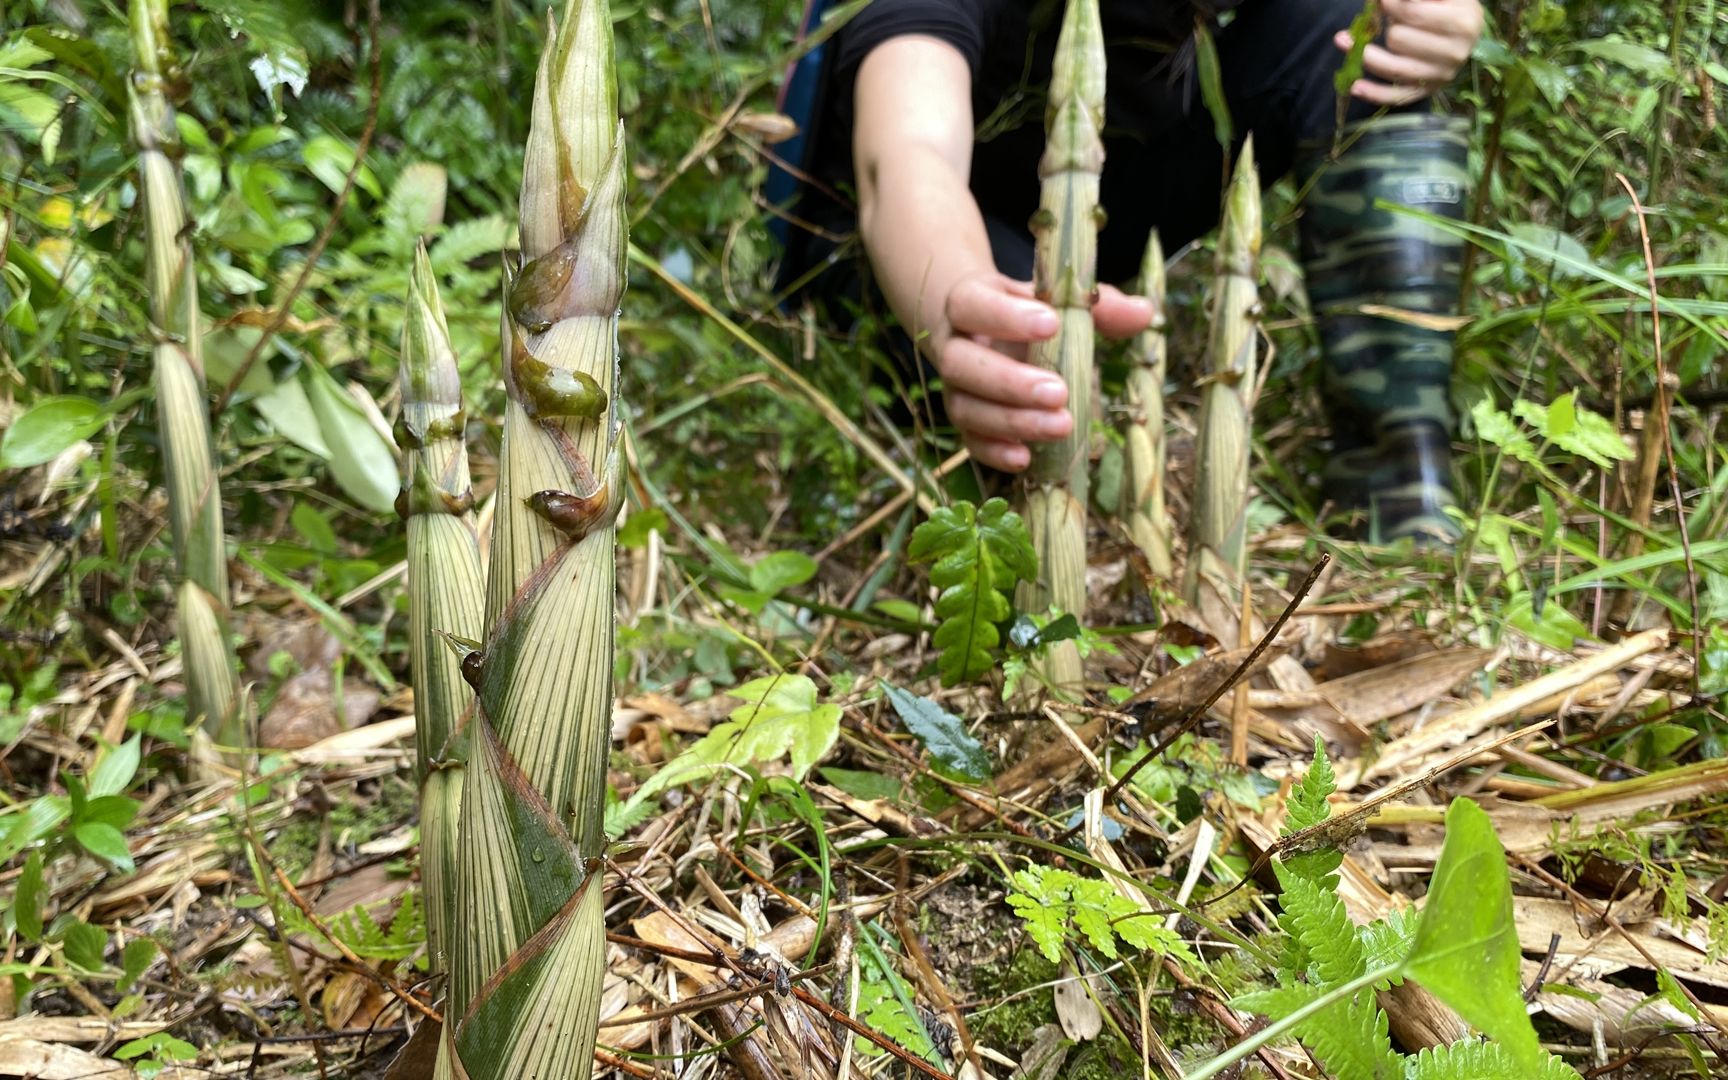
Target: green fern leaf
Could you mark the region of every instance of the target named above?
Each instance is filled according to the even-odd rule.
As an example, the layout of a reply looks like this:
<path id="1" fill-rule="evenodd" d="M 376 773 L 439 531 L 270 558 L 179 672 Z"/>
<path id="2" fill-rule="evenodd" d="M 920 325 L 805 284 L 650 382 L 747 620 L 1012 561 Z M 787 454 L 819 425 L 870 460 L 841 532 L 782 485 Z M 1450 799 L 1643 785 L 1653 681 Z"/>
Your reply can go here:
<path id="1" fill-rule="evenodd" d="M 940 623 L 932 640 L 940 652 L 938 666 L 944 686 L 980 678 L 992 668 L 992 652 L 1001 643 L 997 625 L 1013 614 L 1008 595 L 1018 581 L 1035 579 L 1038 562 L 1024 523 L 1003 498 L 994 498 L 978 510 L 965 501 L 938 508 L 913 533 L 907 557 L 911 563 L 933 563 L 930 582 L 940 590 L 935 610 Z"/>
<path id="2" fill-rule="evenodd" d="M 1017 890 L 1008 894 L 1007 901 L 1012 910 L 1027 924 L 1028 932 L 1048 960 L 1060 962 L 1068 920 L 1072 907 L 1069 898 L 1069 884 L 1076 878 L 1070 872 L 1035 864 L 1014 873 L 1012 880 Z"/>
<path id="3" fill-rule="evenodd" d="M 1316 735 L 1311 767 L 1291 791 L 1287 805 L 1287 816 L 1283 831 L 1286 836 L 1317 825 L 1329 818 L 1331 810 L 1328 798 L 1336 791 L 1336 779 L 1326 754 L 1323 740 Z"/>
<path id="4" fill-rule="evenodd" d="M 1357 929 L 1366 970 L 1375 970 L 1395 965 L 1408 955 L 1414 941 L 1418 917 L 1413 908 L 1394 909 L 1384 917 Z M 1403 983 L 1403 976 L 1394 977 L 1381 987 Z"/>
<path id="5" fill-rule="evenodd" d="M 1311 961 L 1319 982 L 1327 986 L 1336 986 L 1356 978 L 1366 971 L 1362 945 L 1339 897 L 1328 887 L 1295 875 L 1281 875 L 1284 890 L 1279 900 L 1283 911 L 1278 922 L 1301 943 Z"/>
<path id="6" fill-rule="evenodd" d="M 1141 911 L 1116 920 L 1113 925 L 1118 936 L 1130 946 L 1147 952 L 1155 956 L 1175 958 L 1191 965 L 1198 965 L 1199 961 L 1189 946 L 1178 933 L 1163 926 L 1160 917 L 1150 912 Z"/>
<path id="7" fill-rule="evenodd" d="M 1406 1080 L 1579 1080 L 1579 1072 L 1552 1055 L 1544 1057 L 1534 1073 L 1518 1062 L 1500 1044 L 1470 1040 L 1428 1049 L 1407 1060 Z"/>
<path id="8" fill-rule="evenodd" d="M 1405 1072 L 1400 1058 L 1391 1048 L 1387 1020 L 1370 991 L 1363 991 L 1346 1001 L 1340 1001 L 1295 1027 L 1295 1034 L 1338 1080 L 1400 1080 Z M 1321 997 L 1327 988 L 1299 983 L 1237 996 L 1231 1000 L 1231 1007 L 1280 1020 Z"/>
<path id="9" fill-rule="evenodd" d="M 883 969 L 873 960 L 864 966 L 866 977 L 860 981 L 857 1012 L 867 1025 L 915 1055 L 928 1060 L 934 1056 L 935 1048 L 920 1017 L 908 1010 L 906 1003 L 912 1000 L 911 989 L 895 971 Z M 854 1040 L 857 1051 L 868 1057 L 882 1056 L 886 1052 L 868 1040 L 859 1037 Z"/>

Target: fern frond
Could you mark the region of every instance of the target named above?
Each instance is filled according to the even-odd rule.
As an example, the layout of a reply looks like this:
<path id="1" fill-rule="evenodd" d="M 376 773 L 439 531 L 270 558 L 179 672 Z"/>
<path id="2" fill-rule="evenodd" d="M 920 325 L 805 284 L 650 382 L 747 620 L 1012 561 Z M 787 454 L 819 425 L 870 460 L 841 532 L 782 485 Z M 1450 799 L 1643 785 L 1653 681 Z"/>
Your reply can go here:
<path id="1" fill-rule="evenodd" d="M 1297 1026 L 1293 1033 L 1338 1080 L 1400 1080 L 1405 1076 L 1401 1058 L 1391 1048 L 1387 1020 L 1371 991 L 1364 991 L 1331 1006 Z M 1230 1001 L 1232 1008 L 1280 1019 L 1317 1000 L 1328 991 L 1323 987 L 1299 983 L 1238 996 Z"/>
<path id="2" fill-rule="evenodd" d="M 1556 1057 L 1546 1056 L 1537 1072 L 1532 1073 L 1514 1061 L 1513 1057 L 1498 1044 L 1472 1040 L 1427 1049 L 1407 1060 L 1406 1080 L 1579 1080 L 1579 1073 Z"/>
<path id="3" fill-rule="evenodd" d="M 1023 520 L 1000 498 L 993 498 L 977 509 L 965 501 L 937 509 L 913 532 L 907 558 L 912 563 L 933 562 L 931 581 L 940 591 L 934 612 L 941 621 L 932 639 L 940 653 L 938 665 L 944 686 L 979 678 L 992 668 L 992 651 L 1001 643 L 997 625 L 1013 614 L 1008 595 L 1018 581 L 1037 578 L 1038 560 Z"/>
<path id="4" fill-rule="evenodd" d="M 1415 908 L 1398 908 L 1369 924 L 1356 928 L 1367 971 L 1392 966 L 1410 953 L 1414 941 L 1418 919 Z M 1403 983 L 1402 976 L 1396 976 L 1381 987 Z"/>
<path id="5" fill-rule="evenodd" d="M 1280 903 L 1283 910 L 1278 923 L 1300 942 L 1307 954 L 1321 983 L 1328 986 L 1340 985 L 1358 977 L 1367 970 L 1362 945 L 1339 897 L 1329 888 L 1301 877 L 1286 875 Z"/>
<path id="6" fill-rule="evenodd" d="M 1331 810 L 1328 798 L 1336 789 L 1336 779 L 1326 754 L 1323 740 L 1316 736 L 1311 767 L 1293 788 L 1287 802 L 1287 815 L 1282 834 L 1287 836 L 1319 824 L 1330 816 Z"/>

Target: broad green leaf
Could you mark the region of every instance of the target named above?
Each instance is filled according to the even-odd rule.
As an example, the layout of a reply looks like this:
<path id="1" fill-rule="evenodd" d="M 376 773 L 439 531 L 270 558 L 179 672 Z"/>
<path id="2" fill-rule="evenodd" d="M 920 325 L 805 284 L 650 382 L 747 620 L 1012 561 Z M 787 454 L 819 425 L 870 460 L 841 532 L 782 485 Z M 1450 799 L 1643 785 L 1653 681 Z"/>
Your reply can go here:
<path id="1" fill-rule="evenodd" d="M 141 805 L 138 801 L 124 796 L 111 795 L 93 798 L 87 801 L 78 816 L 78 823 L 93 822 L 101 822 L 123 831 L 135 819 Z"/>
<path id="2" fill-rule="evenodd" d="M 141 736 L 135 735 L 129 740 L 105 752 L 89 774 L 87 784 L 88 795 L 93 798 L 119 794 L 125 791 L 136 775 L 141 759 Z"/>
<path id="3" fill-rule="evenodd" d="M 39 849 L 29 855 L 15 885 L 12 906 L 13 921 L 20 935 L 32 942 L 40 940 L 43 931 L 42 908 L 47 894 L 45 886 L 43 856 Z"/>
<path id="4" fill-rule="evenodd" d="M 197 1049 L 191 1044 L 162 1031 L 125 1043 L 114 1051 L 114 1056 L 121 1060 L 130 1060 L 150 1054 L 176 1061 L 189 1061 L 197 1058 Z"/>
<path id="5" fill-rule="evenodd" d="M 349 496 L 366 508 L 379 513 L 392 512 L 400 484 L 396 454 L 354 402 L 321 367 L 309 366 L 307 392 L 323 438 L 332 453 L 327 463 L 332 476 Z"/>
<path id="6" fill-rule="evenodd" d="M 982 782 L 992 776 L 990 758 L 980 743 L 967 732 L 963 722 L 929 699 L 910 693 L 891 684 L 882 684 L 892 706 L 908 729 L 920 742 L 941 770 L 969 781 Z"/>
<path id="7" fill-rule="evenodd" d="M 619 546 L 628 549 L 637 549 L 645 547 L 648 543 L 650 533 L 656 531 L 664 533 L 668 528 L 669 520 L 664 511 L 656 507 L 651 507 L 633 512 L 617 530 L 616 539 Z"/>
<path id="8" fill-rule="evenodd" d="M 896 778 L 873 772 L 832 767 L 822 767 L 818 771 L 823 779 L 837 788 L 857 798 L 872 800 L 878 799 L 897 800 L 903 796 L 903 784 Z"/>
<path id="9" fill-rule="evenodd" d="M 1668 55 L 1650 46 L 1621 40 L 1607 39 L 1599 39 L 1574 43 L 1571 48 L 1618 65 L 1655 80 L 1674 80 L 1676 73 L 1673 64 Z"/>
<path id="10" fill-rule="evenodd" d="M 13 469 L 30 467 L 48 462 L 73 445 L 100 430 L 110 416 L 109 408 L 91 399 L 74 396 L 52 396 L 39 399 L 9 426 L 0 440 L 0 468 Z"/>
<path id="11" fill-rule="evenodd" d="M 304 386 L 303 375 L 297 374 L 254 398 L 251 404 L 279 435 L 310 453 L 328 460 L 333 454 L 324 439 L 318 419 Z"/>
<path id="12" fill-rule="evenodd" d="M 74 837 L 85 850 L 105 860 L 124 872 L 132 872 L 135 866 L 123 834 L 114 826 L 102 821 L 80 821 L 74 828 Z"/>
<path id="13" fill-rule="evenodd" d="M 105 967 L 104 956 L 109 937 L 104 931 L 81 920 L 74 920 L 63 930 L 62 945 L 67 960 L 88 971 L 100 971 Z"/>
<path id="14" fill-rule="evenodd" d="M 1594 261 L 1585 246 L 1574 237 L 1553 227 L 1529 222 L 1510 224 L 1506 230 L 1510 235 L 1523 242 L 1523 260 L 1527 268 L 1558 279 L 1576 278 L 1584 274 L 1577 264 L 1593 265 Z"/>
<path id="15" fill-rule="evenodd" d="M 818 567 L 814 559 L 804 553 L 796 551 L 778 551 L 763 557 L 750 569 L 750 582 L 753 589 L 770 594 L 776 594 L 788 588 L 796 587 L 810 580 L 816 574 Z"/>
<path id="16" fill-rule="evenodd" d="M 290 523 L 313 550 L 331 555 L 340 551 L 341 545 L 334 528 L 326 517 L 309 502 L 297 502 L 290 516 Z"/>
<path id="17" fill-rule="evenodd" d="M 202 342 L 207 381 L 214 385 L 227 385 L 239 373 L 246 359 L 262 336 L 262 328 L 249 326 L 211 328 L 204 333 Z M 269 393 L 275 385 L 268 360 L 279 351 L 273 340 L 263 347 L 235 390 L 237 394 L 248 397 Z"/>
<path id="18" fill-rule="evenodd" d="M 1520 949 L 1513 918 L 1512 896 L 1503 851 L 1488 816 L 1473 800 L 1455 798 L 1446 815 L 1444 842 L 1405 971 L 1491 1039 L 1503 1046 L 1517 1064 L 1534 1074 L 1544 1057 L 1523 1001 L 1520 971 Z"/>
<path id="19" fill-rule="evenodd" d="M 353 167 L 355 151 L 349 144 L 329 135 L 317 135 L 307 141 L 303 149 L 303 158 L 309 171 L 334 193 L 339 193 L 343 188 L 348 171 Z M 366 191 L 375 198 L 382 197 L 382 190 L 369 165 L 362 165 L 355 179 L 355 186 Z"/>
<path id="20" fill-rule="evenodd" d="M 816 684 L 803 675 L 781 675 L 756 679 L 730 691 L 746 703 L 730 712 L 728 721 L 719 724 L 642 785 L 630 802 L 636 803 L 672 786 L 702 779 L 730 765 L 742 767 L 790 757 L 793 776 L 799 779 L 831 748 L 838 737 L 841 708 L 837 705 L 819 703 Z"/>

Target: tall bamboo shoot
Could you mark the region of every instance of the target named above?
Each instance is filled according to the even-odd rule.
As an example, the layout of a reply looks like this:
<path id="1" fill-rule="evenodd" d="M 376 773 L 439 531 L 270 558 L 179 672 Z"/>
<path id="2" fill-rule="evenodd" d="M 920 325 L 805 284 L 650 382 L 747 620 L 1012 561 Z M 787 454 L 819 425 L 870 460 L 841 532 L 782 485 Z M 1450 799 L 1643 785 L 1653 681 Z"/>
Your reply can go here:
<path id="1" fill-rule="evenodd" d="M 165 0 L 134 0 L 129 11 L 136 68 L 130 89 L 132 126 L 139 153 L 140 188 L 146 213 L 149 261 L 147 274 L 157 412 L 176 562 L 180 578 L 177 590 L 178 630 L 182 648 L 188 719 L 199 722 L 206 737 L 225 747 L 240 747 L 252 741 L 239 707 L 234 653 L 229 639 L 227 610 L 230 600 L 219 484 L 207 413 L 197 282 L 179 158 L 179 138 L 168 88 L 180 75 L 172 50 Z"/>
<path id="2" fill-rule="evenodd" d="M 1168 579 L 1173 570 L 1169 521 L 1165 504 L 1166 447 L 1163 392 L 1167 361 L 1167 343 L 1164 331 L 1165 273 L 1162 249 L 1156 229 L 1151 232 L 1142 265 L 1141 290 L 1154 306 L 1154 322 L 1133 341 L 1128 354 L 1132 366 L 1125 384 L 1125 402 L 1128 414 L 1125 436 L 1125 522 L 1131 539 L 1145 555 L 1153 573 Z"/>
<path id="3" fill-rule="evenodd" d="M 1105 56 L 1098 0 L 1069 0 L 1059 35 L 1046 110 L 1046 148 L 1038 169 L 1042 180 L 1040 206 L 1031 223 L 1035 239 L 1034 287 L 1037 297 L 1055 307 L 1061 323 L 1057 335 L 1030 348 L 1029 362 L 1058 374 L 1066 382 L 1073 430 L 1064 440 L 1036 444 L 1026 478 L 1025 519 L 1040 561 L 1040 579 L 1022 585 L 1016 598 L 1020 609 L 1040 614 L 1051 606 L 1084 619 L 1086 602 L 1088 460 L 1095 337 L 1091 311 L 1096 292 L 1096 247 L 1100 223 L 1099 188 L 1105 156 L 1101 132 L 1104 116 Z M 1053 644 L 1041 671 L 1044 681 L 1057 690 L 1076 688 L 1082 678 L 1080 658 L 1073 641 Z"/>
<path id="4" fill-rule="evenodd" d="M 582 1080 L 590 1076 L 605 952 L 599 879 L 606 760 L 610 729 L 615 611 L 614 521 L 622 492 L 616 469 L 617 319 L 626 280 L 625 149 L 618 117 L 610 10 L 606 0 L 570 0 L 561 25 L 553 22 L 539 67 L 521 192 L 520 221 L 523 264 L 508 282 L 502 332 L 506 401 L 495 525 L 489 556 L 484 659 L 477 665 L 478 701 L 460 816 L 458 909 L 445 1049 L 471 1080 L 516 1080 L 522 1076 Z"/>

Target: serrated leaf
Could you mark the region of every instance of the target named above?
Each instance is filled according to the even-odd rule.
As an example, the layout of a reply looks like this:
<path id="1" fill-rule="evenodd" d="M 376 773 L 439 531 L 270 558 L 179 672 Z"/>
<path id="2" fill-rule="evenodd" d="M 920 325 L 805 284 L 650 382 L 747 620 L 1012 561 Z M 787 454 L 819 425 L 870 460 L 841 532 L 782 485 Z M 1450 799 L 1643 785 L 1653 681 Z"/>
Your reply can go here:
<path id="1" fill-rule="evenodd" d="M 1296 875 L 1281 875 L 1282 894 L 1279 902 L 1283 912 L 1278 921 L 1303 947 L 1321 983 L 1327 985 L 1340 985 L 1360 976 L 1366 971 L 1360 941 L 1340 899 L 1329 883 L 1324 884 Z"/>
<path id="2" fill-rule="evenodd" d="M 123 948 L 121 961 L 122 977 L 116 988 L 121 993 L 125 993 L 148 969 L 157 957 L 159 950 L 155 941 L 147 936 L 130 939 Z"/>
<path id="3" fill-rule="evenodd" d="M 972 782 L 982 782 L 991 776 L 991 761 L 982 745 L 966 731 L 963 721 L 927 698 L 912 694 L 891 684 L 883 683 L 884 689 L 892 706 L 910 733 L 916 737 L 939 766 L 951 774 Z"/>
<path id="4" fill-rule="evenodd" d="M 1543 1055 L 1524 1005 L 1520 976 L 1520 948 L 1513 919 L 1512 899 L 1504 852 L 1487 814 L 1470 799 L 1458 798 L 1448 808 L 1444 843 L 1405 971 L 1490 1038 L 1504 1046 L 1519 1065 L 1534 1071 Z"/>
<path id="5" fill-rule="evenodd" d="M 429 256 L 435 271 L 442 276 L 483 256 L 492 255 L 505 250 L 511 243 L 511 230 L 507 221 L 500 215 L 490 215 L 459 222 L 444 229 L 436 243 L 430 249 Z"/>
<path id="6" fill-rule="evenodd" d="M 1497 408 L 1490 399 L 1484 398 L 1476 403 L 1471 410 L 1472 420 L 1479 436 L 1515 459 L 1534 464 L 1540 461 L 1536 446 L 1525 432 L 1519 428 L 1511 416 Z"/>
<path id="7" fill-rule="evenodd" d="M 670 786 L 700 780 L 729 765 L 744 766 L 773 761 L 789 754 L 794 778 L 800 779 L 837 741 L 841 708 L 836 705 L 819 703 L 816 685 L 803 675 L 781 675 L 756 679 L 730 691 L 747 703 L 731 711 L 728 720 L 715 727 L 642 785 L 631 801 L 644 800 Z"/>
<path id="8" fill-rule="evenodd" d="M 1577 405 L 1575 390 L 1557 398 L 1544 410 L 1532 403 L 1520 400 L 1514 404 L 1514 412 L 1539 430 L 1543 436 L 1562 448 L 1586 458 L 1603 469 L 1611 468 L 1614 461 L 1631 459 L 1636 454 L 1607 418 Z"/>
<path id="9" fill-rule="evenodd" d="M 385 230 L 411 245 L 415 238 L 433 233 L 442 222 L 448 187 L 447 171 L 441 166 L 430 162 L 414 162 L 404 168 L 389 192 L 384 211 Z"/>
<path id="10" fill-rule="evenodd" d="M 1328 819 L 1331 813 L 1329 798 L 1336 790 L 1336 778 L 1326 754 L 1324 740 L 1316 734 L 1311 765 L 1300 782 L 1293 786 L 1287 802 L 1287 814 L 1282 834 L 1286 836 L 1317 825 Z"/>
<path id="11" fill-rule="evenodd" d="M 108 936 L 104 931 L 81 920 L 75 920 L 65 927 L 61 940 L 64 953 L 68 961 L 88 971 L 101 971 L 105 965 L 104 957 Z"/>
<path id="12" fill-rule="evenodd" d="M 1578 1080 L 1579 1073 L 1556 1057 L 1548 1056 L 1535 1068 L 1520 1063 L 1503 1047 L 1497 1044 L 1475 1040 L 1465 1040 L 1447 1045 L 1428 1048 L 1409 1059 L 1407 1080 Z"/>

